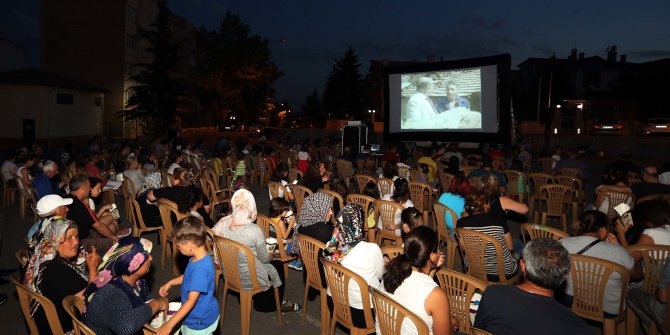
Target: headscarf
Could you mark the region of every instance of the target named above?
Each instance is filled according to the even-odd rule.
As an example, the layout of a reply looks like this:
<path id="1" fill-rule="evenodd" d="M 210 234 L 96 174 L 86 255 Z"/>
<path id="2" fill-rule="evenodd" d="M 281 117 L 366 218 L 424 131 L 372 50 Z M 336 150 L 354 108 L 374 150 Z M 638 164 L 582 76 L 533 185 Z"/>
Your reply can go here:
<path id="1" fill-rule="evenodd" d="M 234 225 L 239 226 L 255 222 L 257 215 L 257 209 L 254 196 L 248 189 L 239 189 L 232 196 L 231 201 L 232 213 L 229 215 L 224 217 L 215 225 L 213 229 L 216 235 L 222 236 L 225 228 Z"/>
<path id="2" fill-rule="evenodd" d="M 85 273 L 84 268 L 85 263 L 77 265 L 69 261 L 58 256 L 57 249 L 64 239 L 68 230 L 76 227 L 73 221 L 60 217 L 52 217 L 49 224 L 45 227 L 41 238 L 35 248 L 27 266 L 23 282 L 27 287 L 36 292 L 42 294 L 40 289 L 43 278 L 42 275 L 47 263 L 51 261 L 61 261 L 66 265 L 70 267 L 85 280 L 88 279 Z M 31 306 L 31 314 L 36 311 L 38 305 L 35 301 Z"/>
<path id="3" fill-rule="evenodd" d="M 317 223 L 326 221 L 329 210 L 333 205 L 333 197 L 324 193 L 318 192 L 305 198 L 301 210 L 300 208 L 298 224 L 295 228 L 302 227 L 306 227 Z"/>
<path id="4" fill-rule="evenodd" d="M 160 172 L 151 172 L 153 173 L 148 173 L 146 177 L 144 179 L 142 184 L 136 193 L 140 194 L 144 193 L 150 190 L 161 188 L 162 176 Z"/>
<path id="5" fill-rule="evenodd" d="M 431 182 L 436 179 L 437 164 L 432 158 L 425 156 L 424 157 L 420 157 L 417 162 L 419 164 L 426 164 L 428 167 L 428 177 Z"/>
<path id="6" fill-rule="evenodd" d="M 149 291 L 144 279 L 140 279 L 135 283 L 135 287 L 129 288 L 128 285 L 122 285 L 123 280 L 121 277 L 125 275 L 133 275 L 149 259 L 153 244 L 147 239 L 130 236 L 121 239 L 113 245 L 103 257 L 102 261 L 98 268 L 98 274 L 94 281 L 87 287 L 84 293 L 86 304 L 90 303 L 96 291 L 110 282 L 124 291 L 128 296 L 133 307 L 137 307 L 149 299 Z"/>
<path id="7" fill-rule="evenodd" d="M 361 206 L 354 204 L 348 204 L 340 212 L 337 217 L 331 240 L 327 242 L 324 252 L 324 256 L 330 260 L 339 263 L 359 242 L 363 240 L 363 211 Z"/>

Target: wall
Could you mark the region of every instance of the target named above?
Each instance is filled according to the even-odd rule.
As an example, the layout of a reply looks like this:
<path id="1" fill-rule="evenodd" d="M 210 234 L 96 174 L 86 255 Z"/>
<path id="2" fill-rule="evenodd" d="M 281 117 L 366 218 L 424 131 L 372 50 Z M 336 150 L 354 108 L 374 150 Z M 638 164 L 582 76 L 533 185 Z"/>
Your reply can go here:
<path id="1" fill-rule="evenodd" d="M 2 122 L 0 122 L 0 138 L 22 138 L 23 119 L 35 119 L 35 134 L 37 139 L 99 135 L 101 124 L 101 107 L 94 106 L 95 96 L 102 96 L 102 94 L 41 86 L 0 85 L 0 112 L 2 116 Z M 57 93 L 74 94 L 73 105 L 56 104 Z"/>

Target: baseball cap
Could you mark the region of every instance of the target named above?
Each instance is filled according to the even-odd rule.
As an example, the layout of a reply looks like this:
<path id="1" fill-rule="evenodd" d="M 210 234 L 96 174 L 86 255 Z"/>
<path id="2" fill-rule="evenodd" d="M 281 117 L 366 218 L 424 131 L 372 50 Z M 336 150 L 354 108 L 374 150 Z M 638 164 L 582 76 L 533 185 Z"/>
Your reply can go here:
<path id="1" fill-rule="evenodd" d="M 39 215 L 43 215 L 48 213 L 61 206 L 69 205 L 73 203 L 73 199 L 69 198 L 63 198 L 58 195 L 53 194 L 49 195 L 43 197 L 38 201 L 36 206 Z"/>

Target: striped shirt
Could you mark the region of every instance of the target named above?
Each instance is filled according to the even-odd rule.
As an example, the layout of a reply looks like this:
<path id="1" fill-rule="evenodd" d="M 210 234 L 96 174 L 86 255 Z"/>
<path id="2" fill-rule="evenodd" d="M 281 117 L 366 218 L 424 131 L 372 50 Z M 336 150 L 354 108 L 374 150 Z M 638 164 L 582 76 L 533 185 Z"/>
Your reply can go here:
<path id="1" fill-rule="evenodd" d="M 588 179 L 592 176 L 589 169 L 585 162 L 574 159 L 567 158 L 563 158 L 557 162 L 553 170 L 554 173 L 560 173 L 560 169 L 567 168 L 577 169 L 582 171 L 582 179 Z"/>
<path id="2" fill-rule="evenodd" d="M 491 201 L 490 208 L 488 213 L 477 214 L 462 218 L 458 220 L 457 227 L 470 229 L 490 235 L 500 242 L 502 246 L 504 269 L 506 277 L 517 273 L 517 262 L 507 247 L 504 235 L 510 231 L 506 221 L 507 216 L 501 205 L 499 197 Z M 498 276 L 497 254 L 493 245 L 488 244 L 485 251 L 486 265 L 486 270 L 488 275 Z M 468 266 L 468 260 L 465 256 L 465 265 Z"/>

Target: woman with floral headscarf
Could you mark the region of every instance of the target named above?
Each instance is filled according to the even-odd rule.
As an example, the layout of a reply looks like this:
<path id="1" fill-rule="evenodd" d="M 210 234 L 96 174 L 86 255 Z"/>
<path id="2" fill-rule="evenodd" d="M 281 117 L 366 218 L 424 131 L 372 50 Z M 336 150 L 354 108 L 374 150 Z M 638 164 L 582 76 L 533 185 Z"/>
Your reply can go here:
<path id="1" fill-rule="evenodd" d="M 245 189 L 239 189 L 233 194 L 231 201 L 232 213 L 222 218 L 213 228 L 216 235 L 235 241 L 249 247 L 253 254 L 256 268 L 257 281 L 264 291 L 254 296 L 253 303 L 255 310 L 262 312 L 272 312 L 276 310 L 274 296 L 274 291 L 270 287 L 277 287 L 282 301 L 281 311 L 297 311 L 301 308 L 299 304 L 283 300 L 285 286 L 282 281 L 284 274 L 282 261 L 272 261 L 272 256 L 268 253 L 266 245 L 266 238 L 261 228 L 254 224 L 257 216 L 257 209 L 254 196 L 251 192 Z M 249 290 L 253 287 L 249 271 L 248 262 L 240 257 L 239 270 L 243 289 Z"/>
<path id="2" fill-rule="evenodd" d="M 338 263 L 362 277 L 371 287 L 378 289 L 382 288 L 381 282 L 385 265 L 380 247 L 376 244 L 363 241 L 363 226 L 364 216 L 362 208 L 358 205 L 349 204 L 340 211 L 336 220 L 331 240 L 326 245 L 324 257 L 329 260 Z M 353 280 L 349 286 L 349 300 L 353 325 L 362 328 L 366 327 L 360 288 Z M 328 304 L 331 312 L 334 306 L 328 289 Z"/>
<path id="3" fill-rule="evenodd" d="M 72 322 L 70 317 L 62 306 L 62 299 L 69 295 L 81 295 L 87 284 L 97 276 L 97 266 L 100 262 L 100 258 L 95 251 L 94 246 L 90 252 L 86 253 L 85 262 L 76 263 L 79 250 L 78 228 L 75 223 L 60 216 L 51 216 L 50 224 L 45 227 L 41 238 L 35 247 L 33 254 L 28 264 L 23 282 L 27 286 L 34 291 L 43 295 L 54 303 L 62 327 L 65 333 L 73 330 Z M 35 320 L 40 333 L 47 334 L 52 332 L 49 325 L 42 307 L 34 301 L 31 305 L 31 312 Z M 57 203 L 55 197 L 61 198 L 54 195 L 54 202 L 50 204 L 55 208 L 50 211 L 58 211 L 61 206 Z M 42 211 L 43 204 L 42 200 L 38 204 L 38 211 Z M 84 270 L 88 268 L 88 276 Z M 42 198 L 47 198 L 52 196 L 47 196 Z"/>
<path id="4" fill-rule="evenodd" d="M 86 305 L 85 323 L 97 334 L 134 334 L 140 331 L 145 323 L 149 322 L 154 314 L 160 310 L 168 310 L 168 298 L 149 300 L 149 291 L 143 277 L 149 271 L 152 258 L 150 253 L 152 248 L 152 243 L 144 238 L 132 237 L 121 238 L 105 255 L 99 268 L 98 275 L 92 283 L 88 285 L 84 293 Z"/>

